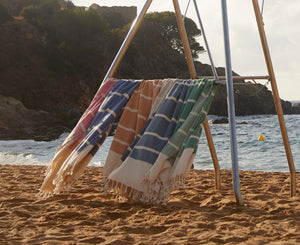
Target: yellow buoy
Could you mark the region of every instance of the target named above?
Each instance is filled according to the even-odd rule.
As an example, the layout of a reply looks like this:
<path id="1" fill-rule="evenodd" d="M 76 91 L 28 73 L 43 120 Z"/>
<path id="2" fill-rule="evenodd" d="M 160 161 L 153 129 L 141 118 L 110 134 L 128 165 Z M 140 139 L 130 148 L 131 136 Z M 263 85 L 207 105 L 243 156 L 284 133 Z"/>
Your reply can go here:
<path id="1" fill-rule="evenodd" d="M 260 133 L 258 140 L 260 141 L 264 141 L 265 139 L 263 135 L 261 134 Z"/>

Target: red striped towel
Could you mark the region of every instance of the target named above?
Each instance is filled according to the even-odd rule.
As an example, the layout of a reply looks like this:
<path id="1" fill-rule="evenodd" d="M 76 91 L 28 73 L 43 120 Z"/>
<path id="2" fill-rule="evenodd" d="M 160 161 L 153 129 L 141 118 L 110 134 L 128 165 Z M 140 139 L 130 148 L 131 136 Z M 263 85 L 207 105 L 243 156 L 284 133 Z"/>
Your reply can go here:
<path id="1" fill-rule="evenodd" d="M 104 82 L 99 89 L 93 99 L 90 105 L 80 119 L 77 124 L 69 135 L 65 140 L 62 145 L 58 148 L 53 159 L 49 164 L 45 174 L 45 178 L 40 190 L 39 196 L 45 196 L 53 194 L 54 187 L 53 181 L 55 177 L 65 161 L 72 152 L 79 144 L 83 138 L 89 126 L 97 112 L 100 106 L 109 93 L 115 85 L 119 79 L 110 78 Z"/>

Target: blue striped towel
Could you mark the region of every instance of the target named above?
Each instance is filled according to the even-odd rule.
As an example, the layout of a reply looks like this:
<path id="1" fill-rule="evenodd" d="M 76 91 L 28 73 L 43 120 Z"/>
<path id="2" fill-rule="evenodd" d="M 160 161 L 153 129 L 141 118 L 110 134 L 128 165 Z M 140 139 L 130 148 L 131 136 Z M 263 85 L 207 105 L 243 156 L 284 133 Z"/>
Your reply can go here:
<path id="1" fill-rule="evenodd" d="M 179 118 L 181 110 L 190 86 L 191 80 L 184 81 L 178 81 L 176 82 L 166 98 L 158 109 L 154 114 L 147 122 L 140 134 L 138 134 L 134 141 L 125 153 L 123 157 L 124 161 L 119 168 L 116 169 L 107 177 L 104 190 L 113 190 L 117 188 L 124 188 L 121 190 L 116 190 L 116 191 L 125 195 L 133 199 L 140 200 L 141 198 L 147 191 L 142 183 L 145 175 L 155 162 L 160 152 L 164 147 L 173 133 Z"/>

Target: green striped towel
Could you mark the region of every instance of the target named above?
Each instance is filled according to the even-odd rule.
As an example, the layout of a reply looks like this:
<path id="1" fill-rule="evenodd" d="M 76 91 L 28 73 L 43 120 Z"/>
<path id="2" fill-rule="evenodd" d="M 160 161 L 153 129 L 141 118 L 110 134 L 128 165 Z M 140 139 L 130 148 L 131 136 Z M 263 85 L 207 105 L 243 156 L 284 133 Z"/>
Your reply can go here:
<path id="1" fill-rule="evenodd" d="M 185 99 L 184 104 L 181 110 L 179 119 L 174 131 L 174 132 L 162 150 L 153 166 L 146 175 L 144 183 L 149 185 L 149 191 L 152 200 L 156 200 L 158 202 L 165 202 L 172 190 L 180 185 L 184 184 L 184 181 L 192 165 L 197 149 L 202 130 L 203 123 L 208 112 L 216 90 L 216 86 L 214 85 L 214 81 L 203 79 L 201 80 L 193 80 Z"/>

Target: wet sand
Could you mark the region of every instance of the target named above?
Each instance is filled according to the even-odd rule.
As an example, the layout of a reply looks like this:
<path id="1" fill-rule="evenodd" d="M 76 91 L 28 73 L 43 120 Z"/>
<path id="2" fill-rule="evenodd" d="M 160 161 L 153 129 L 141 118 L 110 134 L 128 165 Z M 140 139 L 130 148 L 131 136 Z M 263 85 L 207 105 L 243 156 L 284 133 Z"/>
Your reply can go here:
<path id="1" fill-rule="evenodd" d="M 41 166 L 24 166 L 0 165 L 0 244 L 225 244 L 300 244 L 300 180 L 297 184 L 297 196 L 291 198 L 289 188 L 289 174 L 274 172 L 270 173 L 262 172 L 240 171 L 241 189 L 245 205 L 237 206 L 232 188 L 231 171 L 221 170 L 221 190 L 215 190 L 214 183 L 214 171 L 191 170 L 186 186 L 173 192 L 169 199 L 167 206 L 160 206 L 117 202 L 112 196 L 101 194 L 102 168 L 88 167 L 82 177 L 68 194 L 63 194 L 46 199 L 39 199 L 35 196 L 43 180 L 45 167 Z M 296 173 L 299 181 L 300 173 Z"/>

